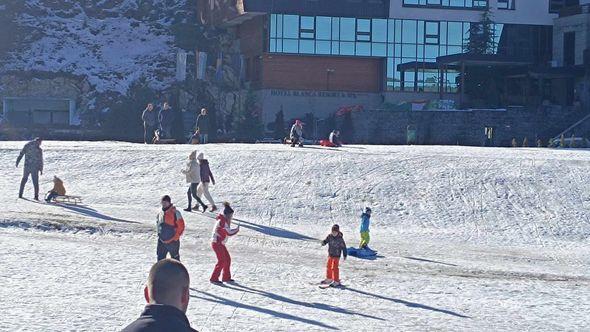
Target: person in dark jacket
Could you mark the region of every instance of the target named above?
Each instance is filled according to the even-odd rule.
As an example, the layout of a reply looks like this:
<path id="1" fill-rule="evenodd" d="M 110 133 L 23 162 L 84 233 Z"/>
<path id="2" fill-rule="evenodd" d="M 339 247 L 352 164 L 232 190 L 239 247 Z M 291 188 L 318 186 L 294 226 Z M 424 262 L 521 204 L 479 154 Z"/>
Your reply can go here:
<path id="1" fill-rule="evenodd" d="M 183 264 L 176 260 L 172 259 L 165 259 L 154 264 L 150 270 L 147 283 L 144 289 L 144 296 L 148 304 L 146 306 L 140 317 L 122 330 L 124 332 L 151 332 L 170 331 L 179 332 L 192 331 L 197 332 L 191 327 L 186 315 L 190 297 L 190 279 L 188 271 Z"/>
<path id="2" fill-rule="evenodd" d="M 211 205 L 210 211 L 213 212 L 217 210 L 215 203 L 209 191 L 209 184 L 211 183 L 215 186 L 215 180 L 212 173 L 210 169 L 209 163 L 207 159 L 204 159 L 204 153 L 199 153 L 197 157 L 200 167 L 200 175 L 201 181 L 198 186 L 197 191 L 197 195 L 199 198 L 204 195 Z"/>
<path id="3" fill-rule="evenodd" d="M 25 144 L 16 161 L 16 168 L 24 156 L 25 160 L 24 169 L 19 191 L 19 198 L 23 198 L 24 189 L 30 175 L 32 179 L 34 187 L 34 199 L 39 201 L 39 174 L 43 175 L 43 155 L 41 147 L 42 139 L 37 137 L 32 141 Z"/>
<path id="4" fill-rule="evenodd" d="M 322 246 L 328 245 L 328 251 L 329 255 L 327 264 L 327 268 L 326 279 L 321 284 L 329 284 L 335 287 L 340 286 L 339 269 L 339 261 L 342 254 L 345 261 L 347 257 L 347 251 L 346 244 L 343 238 L 343 234 L 339 231 L 339 225 L 335 224 L 337 225 L 333 225 L 331 233 L 321 242 Z"/>
<path id="5" fill-rule="evenodd" d="M 210 128 L 210 123 L 207 109 L 203 108 L 197 119 L 196 124 L 196 129 L 199 133 L 200 140 L 200 144 L 206 144 L 208 143 L 208 139 Z"/>
<path id="6" fill-rule="evenodd" d="M 168 103 L 169 102 L 164 102 L 164 103 L 160 112 L 159 115 L 160 130 L 161 138 L 172 138 L 172 134 L 171 131 L 175 116 L 172 109 Z"/>
<path id="7" fill-rule="evenodd" d="M 153 143 L 154 133 L 157 128 L 158 116 L 156 112 L 152 103 L 149 103 L 145 109 L 142 114 L 142 120 L 144 124 L 144 140 L 145 144 Z"/>

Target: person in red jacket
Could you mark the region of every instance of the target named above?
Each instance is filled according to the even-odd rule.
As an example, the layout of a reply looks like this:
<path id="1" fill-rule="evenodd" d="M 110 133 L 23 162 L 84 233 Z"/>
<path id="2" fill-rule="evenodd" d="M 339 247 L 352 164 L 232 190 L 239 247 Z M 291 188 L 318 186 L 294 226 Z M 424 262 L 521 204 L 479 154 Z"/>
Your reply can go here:
<path id="1" fill-rule="evenodd" d="M 157 253 L 157 257 L 158 261 L 165 259 L 168 253 L 169 253 L 172 258 L 180 261 L 179 248 L 180 250 L 180 238 L 184 231 L 185 227 L 185 223 L 180 213 L 171 202 L 171 198 L 167 195 L 162 197 L 161 202 L 162 209 L 157 216 L 157 230 L 158 234 Z"/>
<path id="2" fill-rule="evenodd" d="M 217 256 L 217 261 L 210 279 L 210 283 L 219 284 L 223 282 L 231 282 L 235 281 L 231 277 L 230 267 L 231 265 L 231 258 L 225 244 L 229 236 L 232 236 L 238 233 L 240 228 L 231 229 L 231 223 L 234 212 L 229 203 L 225 202 L 223 213 L 218 215 L 213 233 L 212 244 L 212 248 Z M 222 281 L 219 281 L 219 277 L 223 271 Z"/>

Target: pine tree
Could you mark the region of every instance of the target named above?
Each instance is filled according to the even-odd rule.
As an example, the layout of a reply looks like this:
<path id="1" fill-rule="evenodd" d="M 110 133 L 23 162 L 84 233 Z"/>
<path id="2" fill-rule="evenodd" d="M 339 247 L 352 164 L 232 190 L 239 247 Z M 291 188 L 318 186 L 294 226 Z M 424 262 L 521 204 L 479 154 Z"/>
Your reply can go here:
<path id="1" fill-rule="evenodd" d="M 276 139 L 284 139 L 286 136 L 285 126 L 284 113 L 282 108 L 282 106 L 280 111 L 276 113 L 275 117 L 273 138 Z"/>
<path id="2" fill-rule="evenodd" d="M 497 46 L 496 41 L 494 37 L 495 33 L 495 25 L 489 7 L 482 14 L 479 22 L 470 24 L 470 28 L 467 32 L 468 37 L 465 42 L 464 49 L 464 53 L 484 55 L 487 54 L 495 54 Z"/>
<path id="3" fill-rule="evenodd" d="M 233 128 L 235 129 L 236 140 L 248 142 L 252 142 L 261 137 L 263 133 L 263 126 L 261 118 L 260 109 L 257 103 L 257 98 L 253 91 L 248 91 L 244 105 L 240 110 L 238 110 L 234 116 Z"/>

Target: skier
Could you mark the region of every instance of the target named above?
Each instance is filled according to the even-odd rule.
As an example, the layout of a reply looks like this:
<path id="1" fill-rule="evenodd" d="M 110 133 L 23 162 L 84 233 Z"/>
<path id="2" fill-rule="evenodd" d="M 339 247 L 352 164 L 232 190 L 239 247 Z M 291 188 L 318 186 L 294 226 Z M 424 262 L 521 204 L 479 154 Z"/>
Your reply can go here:
<path id="1" fill-rule="evenodd" d="M 199 133 L 200 139 L 200 144 L 207 144 L 208 142 L 209 130 L 210 124 L 209 119 L 208 112 L 206 108 L 201 108 L 201 112 L 197 118 L 196 123 L 196 127 Z"/>
<path id="2" fill-rule="evenodd" d="M 204 154 L 199 152 L 197 159 L 199 163 L 200 169 L 200 175 L 201 181 L 197 189 L 197 195 L 199 198 L 204 195 L 211 205 L 210 211 L 213 212 L 217 210 L 215 203 L 209 191 L 209 184 L 211 183 L 215 186 L 215 180 L 212 173 L 210 169 L 209 163 L 207 159 L 204 159 Z"/>
<path id="3" fill-rule="evenodd" d="M 303 124 L 300 120 L 296 120 L 294 125 L 292 127 L 290 133 L 291 147 L 294 147 L 296 144 L 300 147 L 304 146 L 303 145 Z"/>
<path id="4" fill-rule="evenodd" d="M 66 190 L 65 188 L 62 180 L 56 176 L 54 176 L 53 180 L 54 186 L 47 194 L 45 199 L 47 203 L 49 203 L 54 199 L 59 196 L 65 196 L 66 194 Z"/>
<path id="5" fill-rule="evenodd" d="M 201 181 L 200 168 L 199 164 L 196 160 L 197 151 L 192 151 L 189 156 L 189 161 L 187 164 L 186 169 L 182 170 L 182 172 L 186 177 L 186 182 L 189 183 L 189 187 L 187 191 L 188 203 L 188 207 L 183 210 L 191 213 L 192 209 L 199 210 L 199 206 L 191 207 L 192 203 L 193 196 L 201 206 L 203 208 L 203 212 L 207 212 L 207 207 L 199 197 L 197 194 L 197 190 L 198 186 Z"/>
<path id="6" fill-rule="evenodd" d="M 171 130 L 174 119 L 174 115 L 173 111 L 169 105 L 168 102 L 164 102 L 163 106 L 159 114 L 160 130 L 160 138 L 164 138 L 168 139 L 172 137 Z"/>
<path id="7" fill-rule="evenodd" d="M 360 235 L 361 239 L 359 247 L 361 249 L 370 249 L 368 245 L 370 241 L 370 236 L 369 231 L 370 221 L 372 210 L 368 207 L 366 207 L 364 212 L 361 215 Z"/>
<path id="8" fill-rule="evenodd" d="M 220 284 L 223 282 L 235 282 L 231 277 L 230 267 L 231 269 L 231 258 L 225 244 L 229 236 L 233 236 L 239 232 L 240 228 L 239 225 L 236 229 L 231 229 L 231 223 L 234 212 L 229 203 L 225 202 L 223 213 L 217 217 L 212 240 L 212 248 L 217 256 L 217 261 L 210 279 L 210 282 L 214 284 Z M 219 277 L 223 271 L 222 281 L 219 281 Z"/>
<path id="9" fill-rule="evenodd" d="M 180 248 L 180 238 L 184 231 L 185 227 L 185 223 L 180 213 L 171 202 L 170 196 L 166 195 L 162 197 L 161 202 L 162 209 L 157 216 L 157 231 L 158 235 L 157 252 L 157 257 L 158 261 L 165 259 L 169 252 L 172 259 L 180 260 L 179 250 Z"/>
<path id="10" fill-rule="evenodd" d="M 154 135 L 157 125 L 157 114 L 154 110 L 154 107 L 152 103 L 148 103 L 146 108 L 142 114 L 142 118 L 144 125 L 144 143 L 149 144 L 153 143 Z"/>
<path id="11" fill-rule="evenodd" d="M 39 199 L 39 174 L 43 175 L 43 155 L 41 147 L 42 139 L 38 137 L 32 141 L 28 142 L 21 151 L 16 161 L 16 167 L 18 167 L 21 160 L 25 156 L 25 163 L 19 191 L 19 198 L 23 198 L 24 187 L 28 181 L 29 175 L 31 176 L 34 187 L 34 199 L 38 201 Z"/>
<path id="12" fill-rule="evenodd" d="M 336 287 L 341 286 L 339 274 L 339 261 L 342 254 L 345 261 L 347 257 L 347 251 L 346 244 L 343 238 L 343 234 L 340 232 L 339 225 L 336 224 L 332 226 L 331 233 L 327 236 L 325 240 L 321 241 L 322 246 L 328 245 L 328 251 L 329 255 L 327 263 L 327 268 L 326 279 L 321 282 L 322 285 L 328 285 L 332 287 Z"/>

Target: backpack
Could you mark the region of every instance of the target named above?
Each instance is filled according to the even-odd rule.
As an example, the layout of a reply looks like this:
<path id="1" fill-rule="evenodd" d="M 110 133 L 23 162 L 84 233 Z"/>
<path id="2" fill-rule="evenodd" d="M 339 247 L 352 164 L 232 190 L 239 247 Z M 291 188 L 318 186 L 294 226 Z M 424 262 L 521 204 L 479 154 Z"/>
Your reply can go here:
<path id="1" fill-rule="evenodd" d="M 174 211 L 174 226 L 170 225 L 165 222 L 165 212 L 164 215 L 164 221 L 158 224 L 158 234 L 159 240 L 165 243 L 167 243 L 172 240 L 175 236 L 176 234 L 176 230 L 178 226 L 177 224 L 177 220 L 176 211 Z"/>

